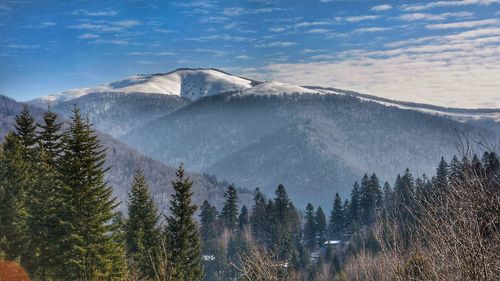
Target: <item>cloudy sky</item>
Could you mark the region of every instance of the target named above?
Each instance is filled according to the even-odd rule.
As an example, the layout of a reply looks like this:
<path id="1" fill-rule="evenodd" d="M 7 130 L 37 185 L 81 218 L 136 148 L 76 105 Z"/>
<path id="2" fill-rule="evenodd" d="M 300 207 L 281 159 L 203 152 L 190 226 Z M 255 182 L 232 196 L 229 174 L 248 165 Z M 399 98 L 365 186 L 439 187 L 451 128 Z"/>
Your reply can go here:
<path id="1" fill-rule="evenodd" d="M 0 0 L 0 93 L 22 101 L 50 93 L 117 80 L 134 74 L 167 72 L 180 67 L 214 67 L 259 80 L 276 80 L 295 84 L 329 86 L 353 90 L 394 99 L 434 104 L 452 107 L 500 107 L 500 0 L 389 1 L 361 0 L 253 0 L 239 1 L 205 0 L 163 1 L 119 0 L 112 1 Z"/>

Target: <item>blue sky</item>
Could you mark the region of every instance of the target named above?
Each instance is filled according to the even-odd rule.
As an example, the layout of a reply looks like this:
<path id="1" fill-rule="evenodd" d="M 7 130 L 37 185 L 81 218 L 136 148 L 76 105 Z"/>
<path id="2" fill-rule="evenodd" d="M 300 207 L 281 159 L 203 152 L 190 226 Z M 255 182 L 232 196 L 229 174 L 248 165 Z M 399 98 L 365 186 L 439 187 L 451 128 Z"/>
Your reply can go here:
<path id="1" fill-rule="evenodd" d="M 401 1 L 325 0 L 292 1 L 286 0 L 273 0 L 219 1 L 215 0 L 157 1 L 126 0 L 114 1 L 58 1 L 0 0 L 0 93 L 21 100 L 28 100 L 45 94 L 117 80 L 134 74 L 167 72 L 180 67 L 214 67 L 255 79 L 272 80 L 304 85 L 321 85 L 355 90 L 390 98 L 458 107 L 500 107 L 500 0 Z"/>

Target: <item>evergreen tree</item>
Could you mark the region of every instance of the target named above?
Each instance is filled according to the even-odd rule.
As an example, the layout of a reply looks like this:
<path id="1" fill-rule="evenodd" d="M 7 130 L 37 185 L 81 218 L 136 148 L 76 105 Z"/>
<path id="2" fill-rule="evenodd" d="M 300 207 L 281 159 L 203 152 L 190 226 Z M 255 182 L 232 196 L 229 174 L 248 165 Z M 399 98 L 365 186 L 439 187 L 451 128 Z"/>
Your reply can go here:
<path id="1" fill-rule="evenodd" d="M 351 208 L 350 212 L 353 224 L 353 225 L 357 225 L 359 221 L 360 217 L 360 196 L 361 198 L 360 188 L 357 182 L 355 182 L 353 186 L 353 188 L 351 192 L 351 198 L 350 202 L 351 202 L 350 206 Z"/>
<path id="2" fill-rule="evenodd" d="M 308 203 L 306 207 L 306 211 L 305 216 L 306 221 L 304 227 L 304 239 L 305 243 L 309 250 L 313 250 L 317 243 L 316 242 L 316 226 L 314 212 L 314 208 L 312 204 Z"/>
<path id="3" fill-rule="evenodd" d="M 266 235 L 266 220 L 267 222 L 266 215 L 266 200 L 264 196 L 260 191 L 258 187 L 255 191 L 254 198 L 253 197 L 254 204 L 252 208 L 252 212 L 250 218 L 250 220 L 252 231 L 256 239 L 260 240 L 264 240 Z"/>
<path id="4" fill-rule="evenodd" d="M 182 164 L 176 172 L 176 179 L 172 184 L 174 189 L 174 193 L 170 202 L 171 204 L 170 210 L 172 215 L 167 218 L 166 234 L 168 243 L 168 250 L 171 254 L 172 274 L 172 280 L 178 280 L 194 281 L 203 279 L 203 270 L 201 262 L 201 246 L 200 237 L 193 216 L 196 211 L 197 206 L 192 203 L 191 200 L 193 194 L 191 190 L 192 185 L 192 181 L 186 177 Z"/>
<path id="5" fill-rule="evenodd" d="M 61 234 L 62 243 L 59 244 L 58 253 L 64 262 L 60 265 L 61 277 L 67 280 L 91 280 L 107 278 L 112 279 L 119 278 L 121 272 L 115 272 L 117 262 L 115 253 L 123 246 L 115 243 L 115 239 L 112 235 L 112 228 L 111 221 L 114 216 L 115 200 L 112 196 L 112 189 L 104 180 L 105 172 L 109 169 L 104 167 L 106 158 L 105 150 L 100 144 L 88 121 L 82 119 L 79 109 L 75 107 L 64 140 L 63 154 L 60 167 L 61 179 L 64 183 L 64 189 L 61 193 L 62 201 L 65 205 L 59 217 L 62 221 Z"/>
<path id="6" fill-rule="evenodd" d="M 382 194 L 377 176 L 373 174 L 368 178 L 366 173 L 362 180 L 361 191 L 361 197 L 360 204 L 362 211 L 362 217 L 364 222 L 369 225 L 374 222 L 376 214 L 376 210 L 380 207 L 382 200 Z"/>
<path id="7" fill-rule="evenodd" d="M 344 217 L 342 207 L 342 201 L 340 195 L 336 193 L 332 211 L 330 217 L 329 226 L 329 230 L 330 238 L 335 239 L 340 239 L 344 228 L 343 226 L 344 224 Z"/>
<path id="8" fill-rule="evenodd" d="M 442 156 L 441 159 L 439 163 L 434 181 L 434 185 L 437 190 L 441 192 L 447 191 L 449 183 L 448 179 L 449 173 L 449 169 L 448 165 Z"/>
<path id="9" fill-rule="evenodd" d="M 132 186 L 129 194 L 128 215 L 129 218 L 126 224 L 126 236 L 127 254 L 133 261 L 140 273 L 142 277 L 152 278 L 155 276 L 154 267 L 157 257 L 156 249 L 160 240 L 160 231 L 158 227 L 158 209 L 150 193 L 149 187 L 142 170 L 137 170 L 134 176 Z"/>
<path id="10" fill-rule="evenodd" d="M 2 146 L 2 152 L 0 155 L 0 226 L 0 252 L 3 252 L 4 257 L 9 260 L 19 260 L 25 265 L 24 259 L 21 256 L 27 247 L 26 226 L 27 211 L 26 206 L 26 199 L 27 187 L 31 180 L 28 172 L 29 168 L 27 162 L 23 156 L 23 147 L 18 137 L 12 133 L 8 133 Z"/>
<path id="11" fill-rule="evenodd" d="M 44 124 L 38 124 L 38 126 L 41 130 L 37 138 L 41 147 L 43 145 L 44 151 L 47 155 L 46 160 L 50 161 L 46 164 L 56 167 L 62 151 L 62 132 L 61 134 L 62 123 L 57 122 L 58 117 L 56 113 L 51 112 L 49 106 L 49 111 L 45 112 L 43 116 Z"/>
<path id="12" fill-rule="evenodd" d="M 221 211 L 220 218 L 223 226 L 233 231 L 237 229 L 238 215 L 238 201 L 236 189 L 233 186 L 229 186 L 227 190 L 224 194 L 224 197 L 226 200 Z"/>
<path id="13" fill-rule="evenodd" d="M 393 201 L 393 192 L 391 187 L 389 183 L 387 181 L 384 183 L 383 190 L 383 207 L 384 211 L 386 214 L 392 210 L 394 202 Z"/>
<path id="14" fill-rule="evenodd" d="M 211 254 L 215 251 L 217 235 L 218 235 L 218 223 L 217 219 L 218 213 L 216 207 L 211 205 L 206 199 L 202 205 L 200 209 L 201 234 L 203 250 L 205 254 Z"/>
<path id="15" fill-rule="evenodd" d="M 326 218 L 325 214 L 321 206 L 319 206 L 316 211 L 315 218 L 315 225 L 316 231 L 318 238 L 318 242 L 319 246 L 323 245 L 326 239 L 326 229 L 327 225 Z"/>
<path id="16" fill-rule="evenodd" d="M 243 231 L 245 228 L 249 223 L 249 219 L 248 210 L 246 206 L 242 206 L 240 213 L 238 217 L 238 227 L 240 231 Z"/>
<path id="17" fill-rule="evenodd" d="M 19 139 L 22 147 L 23 155 L 24 159 L 33 159 L 34 155 L 33 152 L 35 147 L 37 143 L 36 128 L 35 120 L 29 111 L 28 106 L 24 104 L 20 114 L 16 116 L 15 121 L 16 121 L 15 126 L 15 134 Z"/>

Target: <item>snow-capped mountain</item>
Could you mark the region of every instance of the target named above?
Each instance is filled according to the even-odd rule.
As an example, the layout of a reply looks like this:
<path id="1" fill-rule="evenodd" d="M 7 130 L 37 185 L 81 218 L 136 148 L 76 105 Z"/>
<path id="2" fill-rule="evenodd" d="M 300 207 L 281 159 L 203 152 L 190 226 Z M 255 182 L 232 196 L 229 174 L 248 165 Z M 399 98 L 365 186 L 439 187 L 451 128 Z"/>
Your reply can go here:
<path id="1" fill-rule="evenodd" d="M 255 81 L 228 74 L 222 71 L 214 69 L 180 69 L 164 74 L 138 75 L 132 76 L 125 79 L 98 86 L 70 90 L 41 97 L 30 102 L 33 104 L 45 107 L 48 104 L 55 105 L 87 95 L 93 93 L 139 93 L 162 94 L 183 97 L 193 101 L 202 97 L 214 95 L 224 92 L 237 91 L 243 90 L 251 88 Z"/>
<path id="2" fill-rule="evenodd" d="M 145 154 L 168 165 L 177 165 L 181 162 L 194 172 L 213 174 L 247 188 L 261 187 L 263 191 L 271 193 L 279 183 L 285 184 L 292 198 L 300 204 L 306 204 L 301 199 L 306 198 L 316 204 L 328 204 L 335 192 L 346 193 L 350 186 L 365 173 L 375 172 L 381 179 L 394 180 L 391 176 L 407 167 L 417 174 L 432 173 L 441 156 L 450 157 L 456 152 L 457 131 L 473 137 L 481 135 L 490 140 L 499 140 L 500 124 L 492 117 L 500 115 L 500 109 L 476 110 L 447 108 L 388 100 L 339 89 L 292 85 L 275 81 L 261 82 L 236 76 L 214 69 L 180 69 L 169 73 L 137 76 L 100 86 L 69 91 L 40 98 L 31 103 L 54 102 L 53 110 L 64 115 L 70 115 L 72 106 L 76 103 L 98 129 L 108 133 Z"/>
<path id="3" fill-rule="evenodd" d="M 319 91 L 302 87 L 300 86 L 282 83 L 277 81 L 270 81 L 261 83 L 251 88 L 242 91 L 242 94 L 247 95 L 276 95 L 296 93 L 320 93 Z"/>

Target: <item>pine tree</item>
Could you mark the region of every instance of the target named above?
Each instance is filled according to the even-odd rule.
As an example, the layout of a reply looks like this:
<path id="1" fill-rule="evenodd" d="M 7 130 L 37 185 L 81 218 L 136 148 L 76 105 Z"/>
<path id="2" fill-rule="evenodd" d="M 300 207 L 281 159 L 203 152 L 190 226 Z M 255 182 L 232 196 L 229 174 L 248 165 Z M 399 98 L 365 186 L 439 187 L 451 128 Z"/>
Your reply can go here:
<path id="1" fill-rule="evenodd" d="M 27 162 L 23 156 L 23 147 L 18 137 L 12 133 L 8 133 L 2 146 L 2 151 L 0 161 L 0 232 L 0 253 L 1 251 L 7 260 L 20 260 L 24 265 L 24 260 L 21 256 L 27 247 L 26 226 L 27 210 L 25 204 L 26 200 L 27 186 L 31 180 L 28 172 L 29 168 Z"/>
<path id="2" fill-rule="evenodd" d="M 340 195 L 336 193 L 332 211 L 330 216 L 329 227 L 329 233 L 331 238 L 334 239 L 340 239 L 343 231 L 344 229 L 344 223 L 343 219 L 344 217 L 342 207 L 342 201 Z"/>
<path id="3" fill-rule="evenodd" d="M 216 207 L 211 205 L 206 199 L 202 205 L 200 209 L 200 216 L 201 228 L 200 228 L 203 250 L 205 254 L 211 254 L 215 251 L 217 235 L 218 235 L 218 223 L 217 219 L 218 213 Z"/>
<path id="4" fill-rule="evenodd" d="M 238 217 L 238 229 L 242 232 L 249 223 L 249 219 L 248 210 L 246 206 L 242 206 L 240 213 Z"/>
<path id="5" fill-rule="evenodd" d="M 300 236 L 300 225 L 298 222 L 298 215 L 289 198 L 283 185 L 280 184 L 275 191 L 276 196 L 272 204 L 267 205 L 272 209 L 272 218 L 271 227 L 274 247 L 278 252 L 278 257 L 281 259 L 285 259 L 289 258 L 292 251 L 294 250 L 293 247 L 294 233 L 296 237 Z"/>
<path id="6" fill-rule="evenodd" d="M 126 235 L 127 255 L 134 261 L 135 265 L 143 277 L 152 278 L 155 276 L 154 265 L 157 261 L 157 255 L 156 250 L 160 240 L 160 232 L 158 226 L 158 209 L 150 193 L 149 187 L 142 170 L 137 170 L 134 176 L 132 186 L 129 195 L 128 216 L 129 218 L 126 224 Z"/>
<path id="7" fill-rule="evenodd" d="M 197 206 L 192 203 L 191 200 L 193 194 L 191 190 L 192 185 L 192 181 L 186 177 L 182 164 L 176 172 L 176 179 L 172 184 L 174 189 L 174 193 L 170 202 L 171 204 L 170 208 L 171 214 L 167 219 L 166 233 L 168 244 L 168 250 L 171 254 L 171 261 L 173 274 L 172 279 L 177 280 L 195 281 L 203 279 L 203 270 L 201 262 L 201 246 L 200 237 L 193 216 L 196 211 Z"/>
<path id="8" fill-rule="evenodd" d="M 316 242 L 316 226 L 314 214 L 314 208 L 312 204 L 308 203 L 306 207 L 306 211 L 305 216 L 306 221 L 304 227 L 304 239 L 305 243 L 309 250 L 313 250 L 317 243 Z"/>
<path id="9" fill-rule="evenodd" d="M 393 201 L 393 192 L 391 187 L 389 183 L 387 181 L 384 183 L 383 190 L 383 209 L 385 214 L 388 214 L 391 210 L 392 212 L 394 202 Z"/>
<path id="10" fill-rule="evenodd" d="M 61 134 L 62 123 L 57 122 L 58 116 L 56 113 L 50 111 L 50 106 L 49 111 L 45 112 L 43 116 L 44 123 L 36 125 L 42 130 L 37 137 L 40 145 L 44 147 L 44 151 L 47 155 L 48 164 L 55 167 L 58 163 L 62 150 L 62 132 Z"/>
<path id="11" fill-rule="evenodd" d="M 353 225 L 357 225 L 359 223 L 360 217 L 360 199 L 361 195 L 360 188 L 357 182 L 355 182 L 353 186 L 353 188 L 351 192 L 351 198 L 350 202 L 351 202 L 350 206 L 351 208 L 350 212 L 352 219 Z"/>
<path id="12" fill-rule="evenodd" d="M 27 205 L 28 196 L 36 182 L 35 164 L 37 160 L 37 146 L 36 127 L 34 118 L 31 114 L 27 105 L 23 105 L 21 112 L 15 117 L 15 132 L 7 134 L 3 148 L 4 161 L 1 166 L 0 184 L 4 194 L 0 210 L 4 214 L 0 214 L 1 223 L 0 234 L 0 241 L 4 241 L 0 247 L 8 259 L 19 259 L 25 267 L 29 267 L 30 258 L 31 254 L 28 248 L 29 244 L 27 229 L 28 210 Z"/>
<path id="13" fill-rule="evenodd" d="M 366 173 L 362 180 L 361 191 L 361 195 L 360 204 L 362 211 L 362 217 L 365 224 L 369 225 L 373 223 L 375 219 L 376 214 L 376 210 L 379 209 L 382 201 L 382 194 L 377 176 L 373 174 L 368 178 Z"/>
<path id="14" fill-rule="evenodd" d="M 447 191 L 449 183 L 448 179 L 449 173 L 449 168 L 447 163 L 446 162 L 442 156 L 441 159 L 439 163 L 434 181 L 434 185 L 437 190 L 441 192 L 443 192 Z"/>
<path id="15" fill-rule="evenodd" d="M 221 221 L 223 224 L 223 226 L 233 231 L 237 229 L 238 211 L 238 205 L 237 191 L 233 186 L 229 186 L 227 190 L 224 194 L 224 197 L 226 200 L 223 206 L 220 216 Z"/>
<path id="16" fill-rule="evenodd" d="M 256 239 L 261 241 L 265 240 L 266 234 L 266 223 L 267 219 L 266 206 L 266 200 L 264 196 L 260 191 L 258 187 L 255 191 L 254 200 L 253 198 L 254 203 L 251 215 L 250 220 L 252 231 Z"/>
<path id="17" fill-rule="evenodd" d="M 115 237 L 111 236 L 112 230 L 111 220 L 114 216 L 115 200 L 112 196 L 112 189 L 104 180 L 105 172 L 109 169 L 104 167 L 106 158 L 105 150 L 100 144 L 88 121 L 82 119 L 79 109 L 75 107 L 64 139 L 63 154 L 60 167 L 61 179 L 64 184 L 64 189 L 61 193 L 65 205 L 59 217 L 62 221 L 61 236 L 62 243 L 58 245 L 59 256 L 65 261 L 60 267 L 60 274 L 62 278 L 69 280 L 91 280 L 103 278 L 114 279 L 119 278 L 120 272 L 115 272 L 117 262 L 115 253 L 118 249 L 122 253 L 121 245 L 115 244 Z"/>
<path id="18" fill-rule="evenodd" d="M 15 135 L 19 138 L 21 145 L 23 149 L 23 155 L 24 159 L 29 159 L 34 157 L 33 151 L 37 143 L 36 128 L 35 120 L 29 111 L 28 106 L 24 104 L 20 114 L 16 116 L 15 121 L 16 121 L 15 126 Z"/>
<path id="19" fill-rule="evenodd" d="M 323 245 L 326 239 L 326 229 L 327 225 L 326 218 L 325 214 L 321 206 L 319 206 L 316 211 L 315 218 L 315 225 L 316 231 L 318 238 L 318 242 L 319 246 Z"/>

